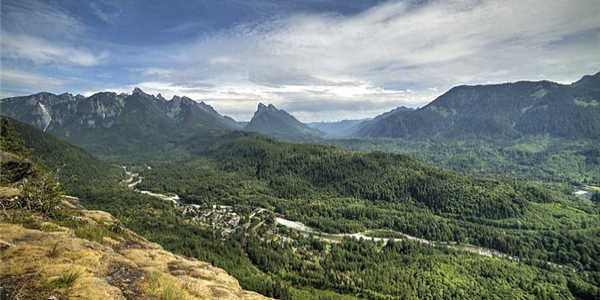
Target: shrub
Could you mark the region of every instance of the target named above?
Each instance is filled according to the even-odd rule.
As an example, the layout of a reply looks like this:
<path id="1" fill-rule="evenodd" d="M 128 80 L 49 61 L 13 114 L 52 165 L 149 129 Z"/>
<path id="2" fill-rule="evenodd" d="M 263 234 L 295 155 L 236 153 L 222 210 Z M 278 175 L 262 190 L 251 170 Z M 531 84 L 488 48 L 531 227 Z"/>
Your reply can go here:
<path id="1" fill-rule="evenodd" d="M 20 206 L 25 209 L 42 212 L 47 215 L 54 211 L 60 203 L 62 194 L 60 185 L 55 174 L 47 172 L 39 172 L 39 175 L 35 177 L 23 185 L 21 198 L 20 201 Z"/>
<path id="2" fill-rule="evenodd" d="M 45 285 L 45 289 L 52 290 L 60 288 L 68 288 L 72 287 L 80 276 L 80 272 L 69 272 L 60 276 L 60 277 L 54 279 Z"/>

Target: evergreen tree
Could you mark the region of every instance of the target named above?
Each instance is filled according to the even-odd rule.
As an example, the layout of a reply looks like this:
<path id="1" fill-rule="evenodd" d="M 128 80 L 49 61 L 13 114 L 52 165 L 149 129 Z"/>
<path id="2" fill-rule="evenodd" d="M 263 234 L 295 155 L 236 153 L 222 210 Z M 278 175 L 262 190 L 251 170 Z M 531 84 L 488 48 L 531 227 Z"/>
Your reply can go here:
<path id="1" fill-rule="evenodd" d="M 25 157 L 29 154 L 30 150 L 24 147 L 24 141 L 21 137 L 19 133 L 15 130 L 11 120 L 4 116 L 1 116 L 0 137 L 0 148 L 2 151 L 11 153 L 17 155 L 21 157 Z"/>
<path id="2" fill-rule="evenodd" d="M 600 204 L 600 192 L 596 191 L 591 197 L 591 200 L 592 202 Z"/>

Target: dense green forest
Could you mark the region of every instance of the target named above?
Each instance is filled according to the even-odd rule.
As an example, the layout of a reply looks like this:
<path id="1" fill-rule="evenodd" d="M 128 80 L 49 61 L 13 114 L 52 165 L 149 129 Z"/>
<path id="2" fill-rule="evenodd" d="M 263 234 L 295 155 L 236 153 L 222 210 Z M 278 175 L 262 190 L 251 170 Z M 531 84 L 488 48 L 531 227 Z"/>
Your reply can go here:
<path id="1" fill-rule="evenodd" d="M 581 201 L 559 190 L 549 190 L 510 180 L 474 178 L 427 164 L 404 155 L 381 153 L 352 153 L 328 146 L 281 143 L 258 134 L 234 132 L 215 138 L 190 139 L 176 151 L 149 159 L 145 165 L 135 162 L 144 180 L 137 186 L 143 190 L 178 194 L 184 202 L 207 207 L 214 205 L 232 205 L 241 216 L 261 207 L 325 232 L 360 232 L 370 229 L 387 229 L 437 241 L 451 241 L 484 246 L 520 257 L 519 261 L 485 257 L 465 252 L 409 242 L 380 243 L 347 239 L 334 243 L 306 237 L 287 229 L 275 226 L 271 216 L 263 220 L 243 220 L 253 224 L 224 237 L 221 229 L 204 225 L 187 217 L 181 206 L 139 193 L 118 184 L 124 177 L 119 166 L 110 166 L 63 142 L 25 125 L 15 124 L 27 144 L 50 169 L 63 168 L 58 172 L 67 182 L 77 182 L 69 189 L 87 208 L 107 210 L 131 229 L 172 251 L 203 260 L 223 268 L 238 279 L 242 286 L 280 299 L 494 299 L 596 299 L 600 293 L 600 222 L 598 205 Z M 285 242 L 272 237 L 273 230 L 291 238 Z M 46 142 L 35 142 L 43 135 Z"/>
<path id="2" fill-rule="evenodd" d="M 291 242 L 272 240 L 256 235 L 248 240 L 248 251 L 250 259 L 267 273 L 296 285 L 309 286 L 319 289 L 331 289 L 356 296 L 361 299 L 484 299 L 488 297 L 500 299 L 564 299 L 592 292 L 593 288 L 573 275 L 549 266 L 536 267 L 509 261 L 483 257 L 473 254 L 429 246 L 414 242 L 390 242 L 386 244 L 346 238 L 339 243 L 328 244 L 313 238 L 306 238 L 301 235 Z"/>
<path id="3" fill-rule="evenodd" d="M 423 140 L 377 139 L 330 140 L 326 143 L 351 151 L 369 152 L 376 151 L 405 154 L 435 165 L 478 176 L 492 176 L 515 180 L 537 180 L 574 185 L 591 184 L 600 185 L 600 144 L 595 140 L 580 139 L 575 141 L 546 136 L 528 136 L 517 140 L 485 139 L 480 138 L 444 140 L 427 139 Z"/>
<path id="4" fill-rule="evenodd" d="M 266 207 L 325 232 L 360 232 L 370 229 L 389 229 L 437 241 L 451 241 L 480 245 L 529 259 L 542 259 L 590 270 L 600 270 L 600 264 L 592 258 L 600 254 L 597 243 L 600 237 L 598 207 L 556 191 L 544 190 L 530 185 L 491 179 L 476 179 L 429 165 L 403 155 L 380 153 L 353 153 L 326 146 L 281 143 L 259 135 L 252 134 L 213 145 L 203 152 L 214 159 L 205 158 L 174 164 L 155 165 L 141 174 L 145 178 L 140 187 L 148 190 L 177 193 L 186 201 L 197 204 L 217 203 L 249 207 Z M 568 244 L 554 243 L 555 239 L 572 241 Z"/>
<path id="5" fill-rule="evenodd" d="M 596 140 L 600 139 L 600 120 L 597 116 L 600 112 L 597 100 L 600 96 L 596 86 L 590 81 L 581 85 L 566 85 L 545 81 L 532 82 L 520 81 L 520 82 L 485 85 L 465 86 L 455 86 L 420 109 L 393 113 L 375 122 L 360 128 L 356 134 L 361 137 L 386 137 L 406 139 L 457 138 L 477 139 L 482 138 L 511 140 L 525 137 L 529 135 L 546 135 L 572 140 L 585 139 Z"/>
<path id="6" fill-rule="evenodd" d="M 123 178 L 122 171 L 96 158 L 85 151 L 51 135 L 44 133 L 40 130 L 35 129 L 28 125 L 16 121 L 12 121 L 15 130 L 19 132 L 24 142 L 24 147 L 31 149 L 33 157 L 41 157 L 45 166 L 48 170 L 58 173 L 63 187 L 66 191 L 75 193 L 80 190 L 88 188 L 96 184 L 101 184 L 107 182 L 116 182 Z M 5 117 L 2 117 L 3 120 L 9 120 Z"/>

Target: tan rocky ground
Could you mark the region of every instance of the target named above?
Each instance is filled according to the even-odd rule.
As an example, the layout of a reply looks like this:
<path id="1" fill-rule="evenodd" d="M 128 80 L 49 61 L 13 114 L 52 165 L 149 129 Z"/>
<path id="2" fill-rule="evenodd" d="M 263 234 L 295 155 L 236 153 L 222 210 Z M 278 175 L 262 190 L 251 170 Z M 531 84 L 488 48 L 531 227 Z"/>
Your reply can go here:
<path id="1" fill-rule="evenodd" d="M 7 223 L 5 218 L 0 225 L 0 299 L 165 299 L 268 299 L 259 294 L 242 290 L 236 279 L 230 276 L 223 270 L 197 260 L 173 254 L 164 250 L 160 245 L 148 241 L 123 228 L 126 237 L 110 238 L 104 236 L 101 243 L 76 237 L 73 229 L 59 226 L 50 222 L 41 222 L 41 230 L 24 228 L 22 225 Z M 111 224 L 118 224 L 117 220 L 107 212 L 81 210 L 81 215 L 74 217 L 92 226 Z M 76 208 L 71 200 L 71 209 Z"/>

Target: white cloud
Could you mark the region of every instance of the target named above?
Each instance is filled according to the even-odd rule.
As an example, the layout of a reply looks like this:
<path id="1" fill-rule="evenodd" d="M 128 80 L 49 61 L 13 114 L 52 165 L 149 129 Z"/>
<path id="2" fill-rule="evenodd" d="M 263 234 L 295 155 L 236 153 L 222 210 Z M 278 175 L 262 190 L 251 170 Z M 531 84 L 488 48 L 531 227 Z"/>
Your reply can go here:
<path id="1" fill-rule="evenodd" d="M 123 7 L 121 7 L 125 4 L 121 1 L 103 0 L 97 0 L 93 1 L 86 1 L 94 15 L 105 23 L 109 25 L 114 25 L 115 21 L 122 17 L 123 11 Z"/>
<path id="2" fill-rule="evenodd" d="M 544 79 L 570 83 L 583 75 L 596 73 L 600 68 L 597 51 L 600 47 L 600 3 L 596 0 L 550 1 L 530 0 L 479 0 L 387 1 L 355 15 L 344 15 L 329 13 L 301 13 L 277 15 L 217 32 L 203 32 L 195 42 L 183 43 L 158 40 L 151 46 L 137 46 L 102 40 L 89 43 L 92 30 L 82 23 L 82 19 L 40 1 L 24 0 L 2 6 L 2 60 L 20 61 L 25 60 L 47 67 L 82 66 L 87 70 L 98 70 L 85 86 L 121 87 L 115 91 L 130 92 L 135 85 L 150 93 L 159 93 L 168 98 L 175 94 L 205 101 L 222 113 L 244 121 L 251 117 L 258 102 L 272 103 L 306 121 L 370 117 L 398 106 L 422 106 L 454 85 Z M 124 10 L 108 1 L 93 2 L 91 13 L 109 24 Z M 194 31 L 201 20 L 182 19 L 180 23 L 164 30 L 175 36 Z M 96 49 L 90 44 L 110 46 L 111 55 Z M 101 80 L 115 80 L 104 84 L 94 82 L 98 74 L 109 74 Z M 139 32 L 150 40 L 164 32 Z M 72 71 L 70 78 L 79 76 Z"/>
<path id="3" fill-rule="evenodd" d="M 430 90 L 421 92 L 388 90 L 358 82 L 341 85 L 314 85 L 310 86 L 290 85 L 266 86 L 253 83 L 240 83 L 229 85 L 200 82 L 188 85 L 179 85 L 166 82 L 149 81 L 110 90 L 119 93 L 130 93 L 135 87 L 139 87 L 146 93 L 156 95 L 160 93 L 164 98 L 171 99 L 174 95 L 185 96 L 209 104 L 222 114 L 231 116 L 238 120 L 250 120 L 259 102 L 266 104 L 270 103 L 293 114 L 302 121 L 307 122 L 327 120 L 340 120 L 350 118 L 368 118 L 397 107 L 399 102 L 414 107 L 419 106 L 429 101 L 435 96 L 435 92 Z M 83 95 L 90 95 L 95 92 L 87 92 Z"/>
<path id="4" fill-rule="evenodd" d="M 55 90 L 65 86 L 66 82 L 63 80 L 22 71 L 7 69 L 3 68 L 0 74 L 0 84 L 1 82 L 0 98 L 12 97 L 22 95 L 28 93 L 35 93 L 46 90 Z M 36 88 L 33 90 L 29 90 L 31 86 Z"/>
<path id="5" fill-rule="evenodd" d="M 28 0 L 10 2 L 2 5 L 1 49 L 2 59 L 28 60 L 37 64 L 50 64 L 54 66 L 95 66 L 108 56 L 107 51 L 92 51 L 86 45 L 89 40 L 87 37 L 89 33 L 87 26 L 77 19 L 59 8 L 42 1 Z"/>
<path id="6" fill-rule="evenodd" d="M 3 69 L 0 75 L 3 85 L 21 85 L 40 86 L 41 88 L 45 88 L 52 89 L 56 87 L 59 87 L 65 84 L 65 81 L 51 77 L 41 76 L 37 74 L 15 70 L 11 70 Z"/>
<path id="7" fill-rule="evenodd" d="M 84 48 L 80 48 L 67 45 L 62 45 L 58 43 L 27 35 L 14 35 L 6 32 L 2 32 L 1 50 L 3 58 L 24 59 L 30 60 L 38 64 L 60 64 L 86 66 L 93 66 L 99 64 L 102 59 L 106 58 L 107 54 L 103 53 L 98 55 Z"/>
<path id="8" fill-rule="evenodd" d="M 421 106 L 437 97 L 431 89 L 442 91 L 459 84 L 548 79 L 563 82 L 572 81 L 583 75 L 597 72 L 600 66 L 596 51 L 600 48 L 599 29 L 600 5 L 594 0 L 559 2 L 511 0 L 505 1 L 456 0 L 452 1 L 433 1 L 417 5 L 407 1 L 390 1 L 350 17 L 333 14 L 298 14 L 239 26 L 187 45 L 169 46 L 170 51 L 160 50 L 154 53 L 164 59 L 161 64 L 172 66 L 154 74 L 164 82 L 172 82 L 159 88 L 212 101 L 216 109 L 242 119 L 248 118 L 258 102 L 271 102 L 311 122 L 314 118 L 339 119 L 351 113 L 353 107 L 361 107 L 361 113 L 351 115 L 365 117 L 374 111 L 382 112 L 397 106 Z M 210 88 L 193 89 L 199 83 L 215 86 Z M 322 114 L 317 115 L 312 107 L 318 107 Z"/>
<path id="9" fill-rule="evenodd" d="M 49 39 L 66 39 L 71 40 L 85 35 L 87 31 L 86 26 L 79 20 L 75 17 L 60 9 L 59 5 L 52 5 L 48 2 L 36 0 L 22 0 L 18 1 L 4 1 L 1 6 L 2 16 L 2 30 L 8 32 L 15 34 L 23 34 L 32 35 Z"/>

